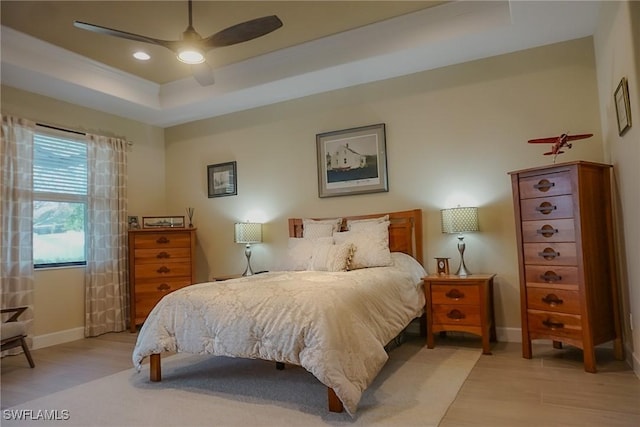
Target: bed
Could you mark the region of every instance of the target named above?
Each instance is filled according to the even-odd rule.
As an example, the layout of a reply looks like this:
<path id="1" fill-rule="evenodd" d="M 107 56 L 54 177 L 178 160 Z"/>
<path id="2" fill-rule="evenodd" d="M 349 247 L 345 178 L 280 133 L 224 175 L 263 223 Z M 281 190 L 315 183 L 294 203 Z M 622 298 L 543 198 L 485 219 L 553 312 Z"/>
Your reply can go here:
<path id="1" fill-rule="evenodd" d="M 139 371 L 146 356 L 150 358 L 150 381 L 161 381 L 160 353 L 167 351 L 258 359 L 274 361 L 280 370 L 287 364 L 302 366 L 327 387 L 329 411 L 355 413 L 362 394 L 371 383 L 388 359 L 385 346 L 396 338 L 412 320 L 422 317 L 421 330 L 424 324 L 423 314 L 425 302 L 421 279 L 426 273 L 422 266 L 422 210 L 415 210 L 329 219 L 289 219 L 289 266 L 281 270 L 226 281 L 195 284 L 166 295 L 154 308 L 141 328 L 133 354 L 133 363 Z M 384 252 L 376 249 L 387 244 L 389 248 Z M 330 244 L 326 244 L 327 232 L 331 233 Z M 307 263 L 298 266 L 301 258 Z M 374 240 L 373 249 L 367 247 Z"/>

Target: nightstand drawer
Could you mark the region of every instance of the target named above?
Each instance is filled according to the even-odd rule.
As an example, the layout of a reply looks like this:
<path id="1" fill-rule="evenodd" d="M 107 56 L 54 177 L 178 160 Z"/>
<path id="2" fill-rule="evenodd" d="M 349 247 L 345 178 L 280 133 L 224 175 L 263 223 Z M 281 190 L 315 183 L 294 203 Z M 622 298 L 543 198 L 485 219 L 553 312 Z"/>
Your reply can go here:
<path id="1" fill-rule="evenodd" d="M 449 304 L 454 305 L 458 304 L 465 305 L 479 305 L 480 301 L 480 290 L 479 286 L 471 285 L 441 284 L 436 282 L 431 285 L 431 300 L 433 305 L 444 304 Z"/>
<path id="2" fill-rule="evenodd" d="M 433 305 L 433 324 L 438 325 L 469 325 L 480 326 L 481 322 L 480 307 L 477 305 Z"/>

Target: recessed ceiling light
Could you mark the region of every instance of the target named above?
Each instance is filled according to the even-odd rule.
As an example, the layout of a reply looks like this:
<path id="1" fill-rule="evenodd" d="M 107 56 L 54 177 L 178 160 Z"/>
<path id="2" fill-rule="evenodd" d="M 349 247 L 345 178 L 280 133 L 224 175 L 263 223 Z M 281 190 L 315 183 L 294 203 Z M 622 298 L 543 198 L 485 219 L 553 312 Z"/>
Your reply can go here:
<path id="1" fill-rule="evenodd" d="M 138 51 L 133 54 L 133 56 L 137 59 L 143 61 L 149 60 L 150 59 L 150 55 L 145 52 L 141 51 Z"/>

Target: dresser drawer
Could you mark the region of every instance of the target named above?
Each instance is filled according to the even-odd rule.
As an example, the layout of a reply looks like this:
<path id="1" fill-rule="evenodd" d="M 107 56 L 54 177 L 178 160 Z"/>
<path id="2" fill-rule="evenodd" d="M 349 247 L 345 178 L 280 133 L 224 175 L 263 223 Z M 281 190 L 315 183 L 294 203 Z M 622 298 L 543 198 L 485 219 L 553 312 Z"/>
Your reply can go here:
<path id="1" fill-rule="evenodd" d="M 136 283 L 135 304 L 135 318 L 145 318 L 157 303 L 166 295 L 172 292 L 187 286 L 191 284 L 190 277 L 183 277 L 164 280 L 155 280 L 141 279 Z"/>
<path id="2" fill-rule="evenodd" d="M 535 310 L 540 310 L 558 313 L 580 314 L 580 299 L 579 292 L 575 291 L 549 288 L 533 288 L 527 288 L 527 300 L 528 308 Z"/>
<path id="3" fill-rule="evenodd" d="M 431 285 L 431 296 L 433 305 L 443 304 L 454 305 L 460 304 L 475 305 L 479 305 L 480 301 L 480 291 L 479 286 L 475 286 L 448 284 L 437 284 L 437 282 Z"/>
<path id="4" fill-rule="evenodd" d="M 157 232 L 140 234 L 135 236 L 134 245 L 134 249 L 143 248 L 162 248 L 167 247 L 176 248 L 180 247 L 185 248 L 189 248 L 191 245 L 191 237 L 189 232 L 185 231 L 186 232 L 173 232 L 169 233 Z"/>
<path id="5" fill-rule="evenodd" d="M 575 242 L 575 236 L 574 219 L 553 219 L 555 220 L 523 221 L 522 224 L 522 234 L 523 242 Z"/>
<path id="6" fill-rule="evenodd" d="M 472 325 L 479 326 L 481 323 L 480 307 L 477 305 L 466 305 L 445 304 L 441 305 L 434 305 L 432 314 L 433 316 L 433 324 L 440 325 Z"/>
<path id="7" fill-rule="evenodd" d="M 571 176 L 569 172 L 560 172 L 556 173 L 552 173 L 527 177 L 521 177 L 519 181 L 520 197 L 523 199 L 552 196 L 571 194 L 572 192 Z"/>
<path id="8" fill-rule="evenodd" d="M 578 268 L 575 266 L 550 266 L 526 265 L 525 267 L 526 287 L 549 287 L 571 289 L 578 289 L 579 285 Z"/>
<path id="9" fill-rule="evenodd" d="M 142 249 L 135 249 L 134 255 L 136 264 L 141 263 L 163 263 L 184 262 L 188 263 L 191 257 L 191 251 L 189 247 L 184 247 L 182 248 L 164 248 Z"/>
<path id="10" fill-rule="evenodd" d="M 533 337 L 540 336 L 564 338 L 568 338 L 574 340 L 582 340 L 582 331 L 581 316 L 571 314 L 557 313 L 546 311 L 534 310 L 530 309 L 528 312 L 528 325 L 530 332 Z"/>
<path id="11" fill-rule="evenodd" d="M 526 199 L 521 201 L 521 215 L 523 221 L 544 220 L 566 218 L 573 218 L 573 199 L 571 195 L 566 196 L 560 196 L 531 199 Z"/>
<path id="12" fill-rule="evenodd" d="M 524 260 L 525 264 L 539 265 L 543 266 L 560 265 L 564 265 L 573 266 L 577 265 L 576 243 L 523 243 L 524 255 Z"/>
<path id="13" fill-rule="evenodd" d="M 135 275 L 139 283 L 139 279 L 152 278 L 177 277 L 182 276 L 191 276 L 192 268 L 191 263 L 180 262 L 182 263 L 163 263 L 135 264 Z"/>

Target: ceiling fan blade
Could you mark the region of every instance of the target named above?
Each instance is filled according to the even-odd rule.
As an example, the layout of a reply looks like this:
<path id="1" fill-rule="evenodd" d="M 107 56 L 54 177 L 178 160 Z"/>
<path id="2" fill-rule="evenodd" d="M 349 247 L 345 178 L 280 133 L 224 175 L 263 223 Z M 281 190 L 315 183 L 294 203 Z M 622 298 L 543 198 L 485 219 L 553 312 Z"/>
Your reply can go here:
<path id="1" fill-rule="evenodd" d="M 272 15 L 255 19 L 231 26 L 212 35 L 202 40 L 202 45 L 207 48 L 211 48 L 227 46 L 237 44 L 257 38 L 267 34 L 283 26 L 282 21 L 276 15 Z"/>
<path id="2" fill-rule="evenodd" d="M 207 86 L 215 84 L 214 78 L 214 74 L 213 69 L 207 62 L 203 62 L 203 63 L 191 65 L 191 69 L 193 76 L 198 83 L 202 86 Z"/>
<path id="3" fill-rule="evenodd" d="M 166 47 L 173 50 L 175 45 L 178 42 L 162 40 L 140 35 L 110 28 L 88 23 L 79 21 L 74 21 L 74 26 L 78 28 L 106 35 L 113 36 L 125 39 L 158 45 Z"/>

